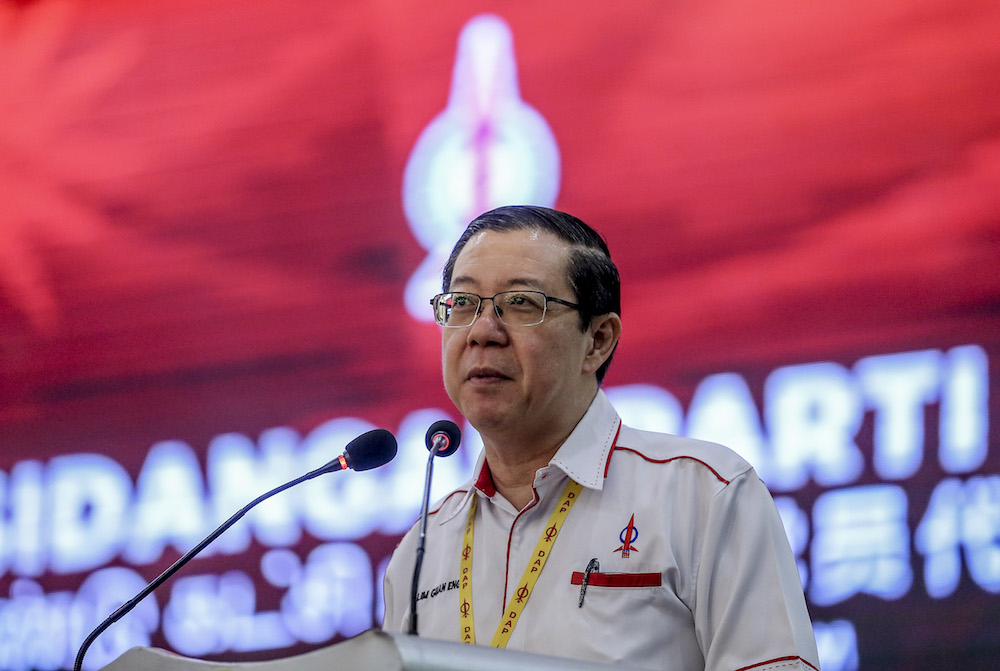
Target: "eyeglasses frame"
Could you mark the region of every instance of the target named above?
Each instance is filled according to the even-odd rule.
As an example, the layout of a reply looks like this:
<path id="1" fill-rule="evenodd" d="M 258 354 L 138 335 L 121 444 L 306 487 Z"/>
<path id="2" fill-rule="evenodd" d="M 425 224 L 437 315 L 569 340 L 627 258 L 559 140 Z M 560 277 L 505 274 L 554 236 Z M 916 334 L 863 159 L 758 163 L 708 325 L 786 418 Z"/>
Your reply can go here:
<path id="1" fill-rule="evenodd" d="M 430 299 L 430 305 L 434 308 L 435 322 L 443 328 L 465 328 L 473 326 L 483 311 L 484 301 L 490 300 L 493 305 L 493 310 L 497 317 L 505 326 L 524 327 L 536 326 L 543 323 L 548 313 L 548 302 L 554 302 L 578 310 L 582 307 L 578 304 L 548 295 L 541 291 L 535 290 L 506 290 L 495 294 L 491 297 L 485 297 L 468 291 L 453 291 L 440 293 Z M 525 293 L 540 294 L 544 299 L 542 315 L 540 321 L 529 324 L 508 324 L 498 309 L 495 298 L 500 295 L 511 293 Z M 477 297 L 479 302 L 475 316 L 469 324 L 458 325 L 442 324 L 437 321 L 437 313 L 436 304 L 440 299 L 449 294 L 462 294 Z"/>

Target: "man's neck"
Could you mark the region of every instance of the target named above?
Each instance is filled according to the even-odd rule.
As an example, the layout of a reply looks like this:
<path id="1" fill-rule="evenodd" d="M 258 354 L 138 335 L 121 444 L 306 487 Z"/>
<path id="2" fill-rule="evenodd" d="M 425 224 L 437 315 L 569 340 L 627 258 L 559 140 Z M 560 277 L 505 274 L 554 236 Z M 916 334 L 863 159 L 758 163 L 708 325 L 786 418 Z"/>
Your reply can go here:
<path id="1" fill-rule="evenodd" d="M 487 457 L 494 488 L 519 511 L 534 500 L 534 480 L 537 470 L 547 465 L 558 450 L 558 446 L 532 456 L 512 454 L 486 448 Z"/>
<path id="2" fill-rule="evenodd" d="M 544 425 L 517 425 L 502 427 L 485 427 L 479 428 L 484 444 L 487 460 L 496 490 L 518 509 L 522 509 L 534 499 L 534 480 L 537 470 L 547 465 L 582 420 L 598 391 L 595 384 L 594 390 L 587 390 L 574 405 L 575 411 L 571 410 L 564 414 L 562 420 Z"/>
<path id="3" fill-rule="evenodd" d="M 496 490 L 518 509 L 522 509 L 534 499 L 534 480 L 537 471 L 547 465 L 563 445 L 585 413 L 581 413 L 577 420 L 558 429 L 552 426 L 546 434 L 537 429 L 530 432 L 503 436 L 482 434 L 487 460 Z"/>

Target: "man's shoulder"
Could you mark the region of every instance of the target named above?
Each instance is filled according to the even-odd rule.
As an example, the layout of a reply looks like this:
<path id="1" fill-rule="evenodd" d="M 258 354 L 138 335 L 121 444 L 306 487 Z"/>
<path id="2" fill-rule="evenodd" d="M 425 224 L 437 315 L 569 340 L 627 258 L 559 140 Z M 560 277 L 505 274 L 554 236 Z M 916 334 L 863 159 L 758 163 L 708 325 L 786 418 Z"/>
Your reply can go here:
<path id="1" fill-rule="evenodd" d="M 454 516 L 462 507 L 471 490 L 474 488 L 474 484 L 470 481 L 460 487 L 458 487 L 431 504 L 428 511 L 431 519 L 435 519 L 439 522 L 446 518 Z"/>
<path id="2" fill-rule="evenodd" d="M 432 502 L 428 508 L 428 519 L 430 527 L 440 526 L 454 518 L 458 518 L 463 504 L 466 500 L 472 483 L 467 484 L 453 490 L 436 501 Z M 405 533 L 403 537 L 397 545 L 397 550 L 403 546 L 416 545 L 421 520 L 417 518 Z"/>
<path id="3" fill-rule="evenodd" d="M 668 434 L 636 429 L 623 424 L 610 457 L 609 470 L 614 468 L 614 461 L 634 460 L 642 468 L 662 466 L 666 468 L 695 463 L 709 476 L 724 484 L 752 470 L 752 466 L 732 449 L 716 443 Z"/>

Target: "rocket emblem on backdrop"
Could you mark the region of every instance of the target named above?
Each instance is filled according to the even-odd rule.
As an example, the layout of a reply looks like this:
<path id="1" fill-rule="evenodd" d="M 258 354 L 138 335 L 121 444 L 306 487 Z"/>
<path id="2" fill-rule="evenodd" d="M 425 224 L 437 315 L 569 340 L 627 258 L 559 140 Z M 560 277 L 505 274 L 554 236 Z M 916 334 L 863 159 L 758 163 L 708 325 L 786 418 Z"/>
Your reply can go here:
<path id="1" fill-rule="evenodd" d="M 513 203 L 553 206 L 558 194 L 560 178 L 560 155 L 555 137 L 545 118 L 521 97 L 513 36 L 510 27 L 498 15 L 484 14 L 471 19 L 460 32 L 447 105 L 421 133 L 409 157 L 403 178 L 403 208 L 414 236 L 428 254 L 408 282 L 403 299 L 413 319 L 432 322 L 426 299 L 439 291 L 441 270 L 453 245 L 471 219 L 494 207 Z"/>

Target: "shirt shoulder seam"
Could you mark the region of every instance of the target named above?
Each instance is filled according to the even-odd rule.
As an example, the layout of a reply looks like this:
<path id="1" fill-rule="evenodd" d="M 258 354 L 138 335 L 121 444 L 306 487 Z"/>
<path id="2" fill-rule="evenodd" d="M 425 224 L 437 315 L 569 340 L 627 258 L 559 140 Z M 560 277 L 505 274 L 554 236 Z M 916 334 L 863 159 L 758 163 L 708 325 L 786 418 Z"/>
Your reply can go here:
<path id="1" fill-rule="evenodd" d="M 765 667 L 776 669 L 785 666 L 796 666 L 800 663 L 811 669 L 818 671 L 819 668 L 797 654 L 788 656 L 776 658 L 757 663 L 737 669 L 736 671 L 747 671 L 760 670 Z"/>
<path id="2" fill-rule="evenodd" d="M 729 485 L 731 480 L 724 477 L 714 468 L 705 461 L 696 457 L 689 455 L 678 455 L 662 459 L 656 459 L 636 449 L 623 446 L 617 445 L 613 448 L 612 453 L 619 451 L 632 453 L 651 463 L 660 464 L 665 464 L 684 459 L 693 461 L 703 466 L 711 472 L 719 481 L 725 485 Z M 611 456 L 609 453 L 608 464 L 605 470 L 605 476 L 610 465 Z"/>
<path id="3" fill-rule="evenodd" d="M 469 489 L 464 489 L 460 488 L 455 490 L 448 494 L 438 503 L 437 507 L 429 511 L 427 515 L 434 515 L 440 511 L 447 503 L 450 500 L 457 495 L 464 495 L 468 493 Z"/>

